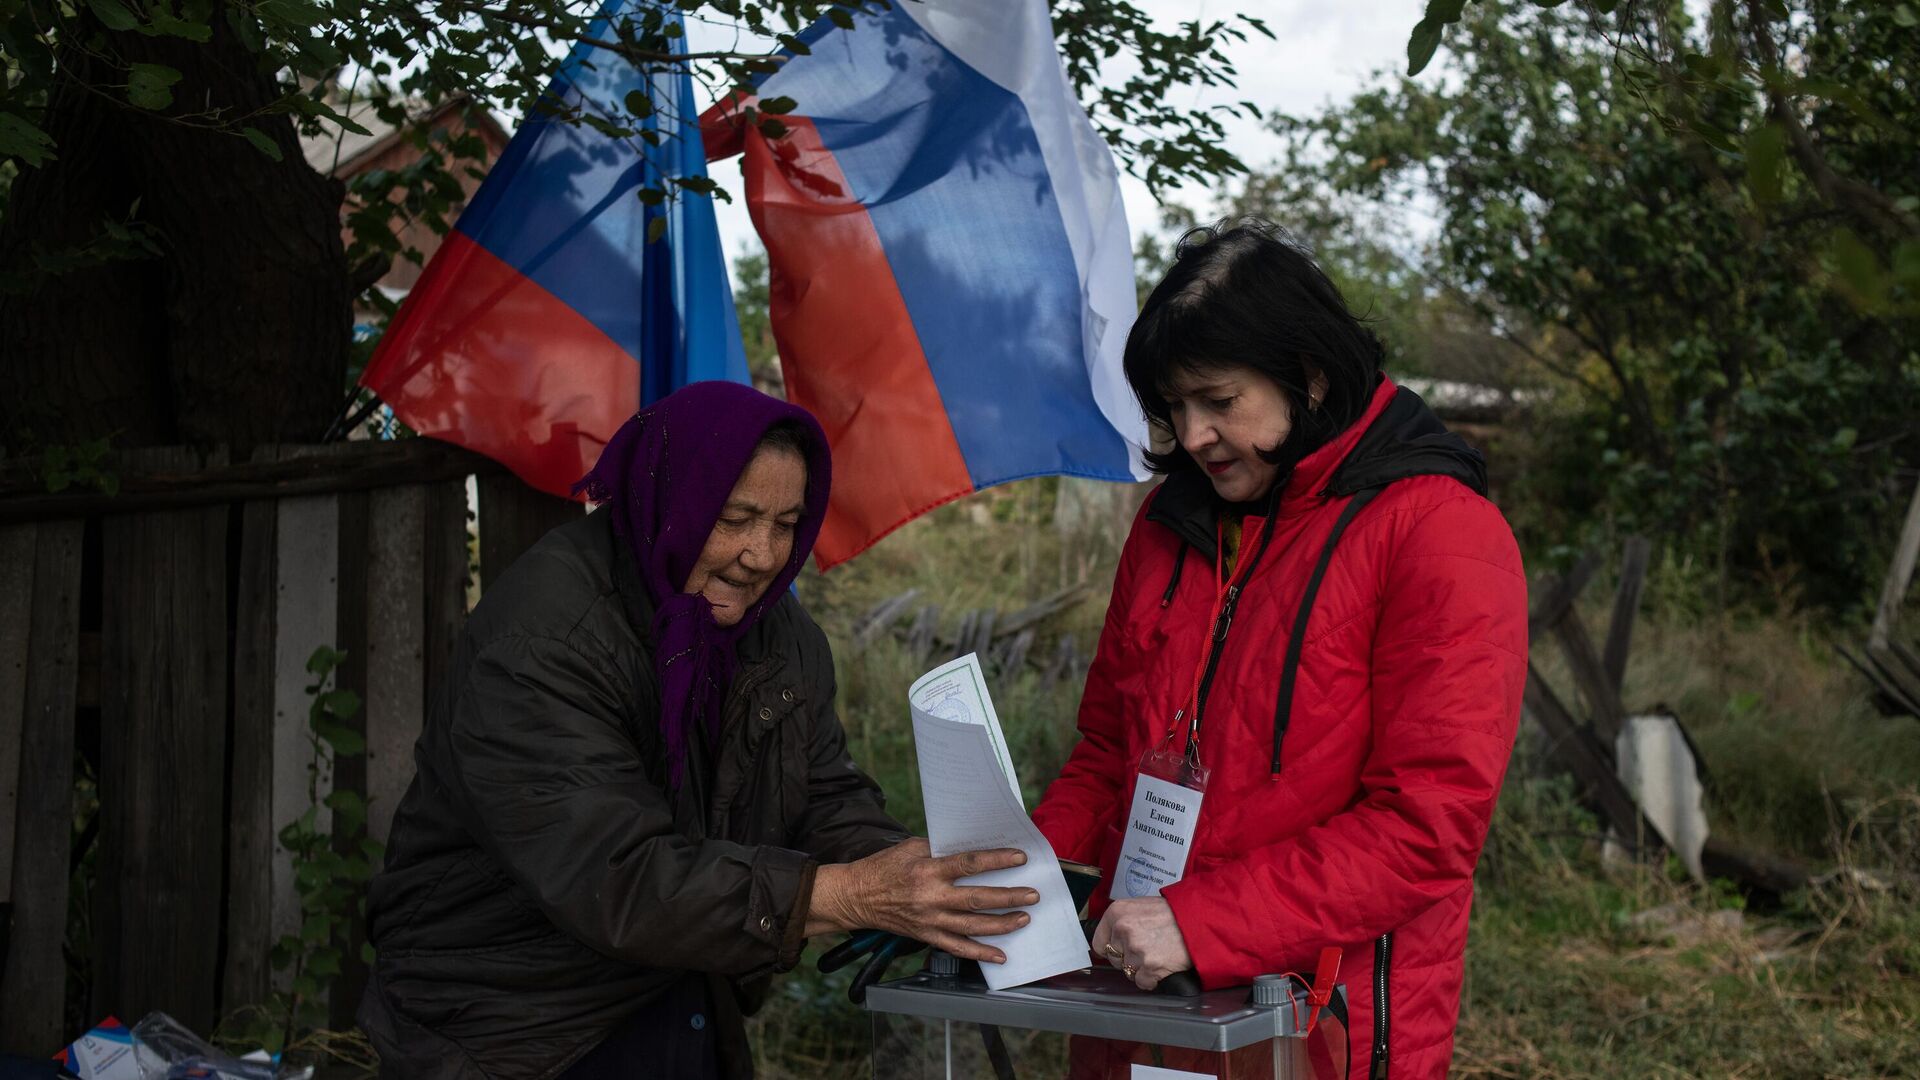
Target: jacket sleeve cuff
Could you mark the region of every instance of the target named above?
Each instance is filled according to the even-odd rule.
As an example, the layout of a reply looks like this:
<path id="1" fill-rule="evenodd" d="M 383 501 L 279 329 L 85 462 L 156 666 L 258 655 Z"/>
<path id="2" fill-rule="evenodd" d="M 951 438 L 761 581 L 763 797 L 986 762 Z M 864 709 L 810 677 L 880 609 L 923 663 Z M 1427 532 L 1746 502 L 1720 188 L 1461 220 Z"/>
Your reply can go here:
<path id="1" fill-rule="evenodd" d="M 774 846 L 762 846 L 756 852 L 743 929 L 746 934 L 763 946 L 771 968 L 778 971 L 788 971 L 798 963 L 804 928 L 806 906 L 810 901 L 816 862 L 804 853 Z"/>
<path id="2" fill-rule="evenodd" d="M 1189 881 L 1181 881 L 1164 889 L 1160 895 L 1169 905 L 1197 973 L 1206 989 L 1235 984 L 1229 952 L 1202 915 L 1202 904 L 1191 902 L 1194 890 L 1187 888 Z"/>
<path id="3" fill-rule="evenodd" d="M 799 885 L 796 891 L 793 905 L 787 916 L 785 933 L 781 942 L 776 966 L 782 973 L 797 965 L 806 940 L 805 929 L 818 867 L 818 862 L 808 861 L 802 869 Z"/>

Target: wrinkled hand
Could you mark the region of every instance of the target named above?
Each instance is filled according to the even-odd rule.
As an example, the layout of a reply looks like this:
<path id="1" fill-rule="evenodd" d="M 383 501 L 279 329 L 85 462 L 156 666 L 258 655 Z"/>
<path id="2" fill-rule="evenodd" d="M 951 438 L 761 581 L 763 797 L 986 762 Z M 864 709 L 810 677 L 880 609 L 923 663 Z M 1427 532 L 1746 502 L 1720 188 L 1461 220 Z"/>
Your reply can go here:
<path id="1" fill-rule="evenodd" d="M 959 957 L 1000 964 L 1006 960 L 1001 950 L 968 939 L 1004 935 L 1028 923 L 1026 912 L 988 913 L 1038 903 L 1039 895 L 1033 889 L 954 885 L 955 879 L 1023 864 L 1026 856 L 1016 849 L 995 849 L 933 858 L 926 839 L 913 838 L 854 863 L 823 866 L 818 869 L 806 929 L 808 936 L 830 930 L 881 929 L 921 940 Z"/>
<path id="2" fill-rule="evenodd" d="M 1166 976 L 1193 968 L 1193 962 L 1170 906 L 1158 896 L 1115 900 L 1104 914 L 1091 940 L 1091 949 L 1096 956 L 1126 971 L 1130 968 L 1132 981 L 1142 990 L 1153 990 Z"/>

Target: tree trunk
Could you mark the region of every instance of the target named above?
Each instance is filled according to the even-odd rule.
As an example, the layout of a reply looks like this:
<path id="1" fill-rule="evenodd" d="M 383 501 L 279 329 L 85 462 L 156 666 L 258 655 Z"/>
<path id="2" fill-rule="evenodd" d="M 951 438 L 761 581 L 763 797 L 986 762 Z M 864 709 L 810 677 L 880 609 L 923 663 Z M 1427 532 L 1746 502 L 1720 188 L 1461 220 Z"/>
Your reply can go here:
<path id="1" fill-rule="evenodd" d="M 30 267 L 34 252 L 67 250 L 97 235 L 106 221 L 125 220 L 137 200 L 137 217 L 156 231 L 161 254 L 32 278 L 28 291 L 0 297 L 10 389 L 3 404 L 9 450 L 109 436 L 119 445 L 226 443 L 242 459 L 259 443 L 317 441 L 342 399 L 351 326 L 351 295 L 340 232 L 341 185 L 306 166 L 287 115 L 258 116 L 249 121 L 281 149 L 276 163 L 237 133 L 206 126 L 205 115 L 246 116 L 279 97 L 279 89 L 215 11 L 208 44 L 126 33 L 109 36 L 127 61 L 164 64 L 183 72 L 172 107 L 158 115 L 127 106 L 112 85 L 125 77 L 98 60 L 64 49 L 59 64 L 67 75 L 50 100 L 47 121 L 59 159 L 16 179 L 0 240 L 0 264 L 16 275 Z"/>

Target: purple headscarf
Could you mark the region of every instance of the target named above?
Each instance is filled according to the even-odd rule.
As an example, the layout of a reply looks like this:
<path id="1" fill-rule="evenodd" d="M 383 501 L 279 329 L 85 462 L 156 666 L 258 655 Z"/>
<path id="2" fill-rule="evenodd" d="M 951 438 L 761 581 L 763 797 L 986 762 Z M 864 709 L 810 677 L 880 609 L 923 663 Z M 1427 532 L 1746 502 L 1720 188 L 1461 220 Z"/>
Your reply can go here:
<path id="1" fill-rule="evenodd" d="M 615 433 L 592 470 L 576 486 L 610 513 L 616 533 L 630 550 L 653 605 L 654 660 L 662 692 L 661 728 L 667 749 L 670 782 L 677 790 L 684 771 L 688 734 L 699 721 L 717 738 L 726 690 L 734 673 L 736 644 L 792 583 L 813 546 L 827 505 L 832 470 L 824 431 L 807 411 L 739 384 L 715 381 L 690 384 L 637 413 Z M 799 522 L 788 564 L 735 626 L 719 627 L 704 596 L 682 592 L 732 491 L 766 432 L 783 421 L 795 422 L 804 434 L 807 481 L 804 518 Z"/>

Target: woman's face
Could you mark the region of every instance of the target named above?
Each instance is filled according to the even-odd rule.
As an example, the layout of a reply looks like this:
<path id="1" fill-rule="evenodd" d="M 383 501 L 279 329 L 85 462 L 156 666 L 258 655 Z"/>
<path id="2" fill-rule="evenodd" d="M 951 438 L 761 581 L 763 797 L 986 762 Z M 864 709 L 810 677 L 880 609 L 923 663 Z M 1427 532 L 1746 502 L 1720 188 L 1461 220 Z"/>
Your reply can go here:
<path id="1" fill-rule="evenodd" d="M 1289 396 L 1277 382 L 1251 368 L 1236 366 L 1199 371 L 1178 369 L 1167 388 L 1167 402 L 1176 439 L 1207 474 L 1218 496 L 1230 502 L 1249 502 L 1269 494 L 1280 468 L 1261 459 L 1258 450 L 1275 450 L 1292 430 Z"/>
<path id="2" fill-rule="evenodd" d="M 735 626 L 760 599 L 791 558 L 796 529 L 804 513 L 807 477 L 806 463 L 798 453 L 784 448 L 758 450 L 739 478 L 711 532 L 683 591 L 705 597 L 710 602 L 715 622 L 721 627 Z"/>

